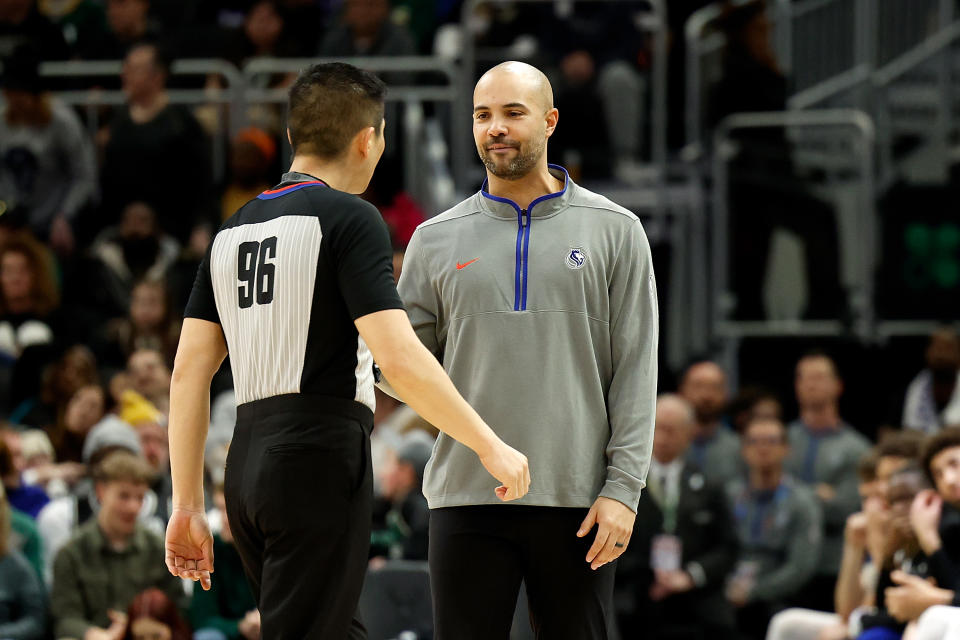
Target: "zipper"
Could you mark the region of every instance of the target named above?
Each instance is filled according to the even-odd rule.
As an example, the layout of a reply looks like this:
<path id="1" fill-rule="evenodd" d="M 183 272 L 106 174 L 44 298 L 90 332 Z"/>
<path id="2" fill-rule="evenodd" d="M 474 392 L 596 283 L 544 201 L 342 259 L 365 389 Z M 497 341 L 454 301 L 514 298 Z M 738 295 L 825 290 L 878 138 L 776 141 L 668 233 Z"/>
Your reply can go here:
<path id="1" fill-rule="evenodd" d="M 515 298 L 514 311 L 526 310 L 528 265 L 528 257 L 530 226 L 530 215 L 528 209 L 518 210 L 518 227 L 516 247 L 515 282 Z"/>

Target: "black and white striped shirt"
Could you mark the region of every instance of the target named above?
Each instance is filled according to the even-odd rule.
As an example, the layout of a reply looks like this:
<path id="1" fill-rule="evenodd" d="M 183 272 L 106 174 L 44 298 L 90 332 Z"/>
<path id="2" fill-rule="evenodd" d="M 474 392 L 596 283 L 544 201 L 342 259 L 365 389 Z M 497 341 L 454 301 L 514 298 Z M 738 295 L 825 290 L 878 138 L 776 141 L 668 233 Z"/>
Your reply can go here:
<path id="1" fill-rule="evenodd" d="M 184 315 L 221 324 L 231 360 L 238 405 L 283 394 L 306 394 L 353 400 L 374 410 L 373 358 L 352 321 L 375 311 L 403 308 L 394 286 L 391 245 L 387 228 L 376 208 L 358 197 L 330 188 L 318 179 L 304 174 L 286 173 L 280 185 L 257 196 L 226 221 L 215 236 L 200 268 Z"/>

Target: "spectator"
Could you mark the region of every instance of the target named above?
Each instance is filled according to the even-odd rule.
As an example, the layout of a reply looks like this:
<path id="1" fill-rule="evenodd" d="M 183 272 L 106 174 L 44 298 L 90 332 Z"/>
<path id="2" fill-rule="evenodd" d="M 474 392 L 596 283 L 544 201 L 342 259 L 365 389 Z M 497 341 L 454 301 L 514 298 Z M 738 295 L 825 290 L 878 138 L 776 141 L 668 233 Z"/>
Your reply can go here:
<path id="1" fill-rule="evenodd" d="M 624 637 L 667 638 L 696 640 L 736 638 L 732 608 L 726 602 L 722 593 L 723 582 L 736 559 L 737 543 L 729 512 L 721 488 L 705 483 L 703 474 L 684 456 L 695 432 L 695 414 L 690 404 L 679 396 L 663 395 L 657 401 L 653 451 L 647 490 L 641 494 L 634 531 L 627 550 L 618 562 L 617 596 L 619 623 Z"/>
<path id="2" fill-rule="evenodd" d="M 34 518 L 49 501 L 48 495 L 39 487 L 28 485 L 23 482 L 20 470 L 17 466 L 5 438 L 0 440 L 0 478 L 5 489 L 6 501 L 14 508 Z"/>
<path id="3" fill-rule="evenodd" d="M 434 439 L 421 430 L 405 433 L 396 452 L 394 462 L 383 472 L 379 483 L 381 495 L 389 501 L 390 508 L 386 518 L 387 527 L 372 534 L 371 546 L 391 559 L 426 561 L 428 548 L 429 508 L 422 492 L 423 472 L 432 453 Z"/>
<path id="4" fill-rule="evenodd" d="M 872 606 L 879 570 L 867 553 L 868 530 L 881 520 L 877 517 L 886 509 L 885 494 L 888 481 L 894 474 L 915 461 L 919 450 L 919 439 L 909 434 L 898 433 L 888 437 L 861 459 L 858 468 L 859 491 L 861 499 L 861 510 L 847 518 L 841 564 L 834 594 L 836 614 L 804 609 L 790 609 L 775 615 L 767 634 L 767 640 L 792 640 L 846 638 L 851 620 Z"/>
<path id="5" fill-rule="evenodd" d="M 221 525 L 220 533 L 214 534 L 214 555 L 216 566 L 209 591 L 195 590 L 190 607 L 190 617 L 196 632 L 194 640 L 258 640 L 260 636 L 260 618 L 252 593 L 244 575 L 240 557 L 235 548 L 227 516 L 222 484 L 218 484 L 213 493 L 214 501 Z"/>
<path id="6" fill-rule="evenodd" d="M 911 507 L 910 521 L 920 547 L 929 560 L 930 575 L 935 579 L 936 584 L 916 580 L 912 576 L 894 573 L 891 577 L 896 586 L 886 592 L 889 612 L 901 622 L 915 620 L 929 608 L 938 605 L 960 606 L 960 427 L 950 427 L 931 437 L 924 444 L 921 458 L 923 469 L 936 490 L 921 491 Z"/>
<path id="7" fill-rule="evenodd" d="M 555 162 L 566 167 L 574 181 L 608 178 L 611 174 L 610 139 L 604 101 L 599 92 L 595 61 L 589 52 L 581 49 L 569 52 L 560 61 L 561 80 L 556 84 L 555 104 L 573 126 L 557 128 L 550 141 L 550 152 Z M 623 152 L 623 160 L 636 161 L 636 143 Z"/>
<path id="8" fill-rule="evenodd" d="M 40 58 L 31 48 L 22 47 L 4 62 L 3 75 L 4 104 L 0 106 L 0 200 L 5 201 L 8 215 L 21 224 L 27 225 L 39 237 L 48 241 L 58 253 L 67 254 L 74 249 L 73 226 L 81 209 L 93 199 L 97 189 L 96 168 L 93 147 L 74 111 L 58 100 L 52 97 L 38 71 Z"/>
<path id="9" fill-rule="evenodd" d="M 95 39 L 86 39 L 77 44 L 77 53 L 80 58 L 90 60 L 119 60 L 125 58 L 130 48 L 137 43 L 157 36 L 157 29 L 149 21 L 150 0 L 106 0 L 106 9 L 107 27 L 106 33 Z"/>
<path id="10" fill-rule="evenodd" d="M 960 386 L 957 379 L 960 374 L 960 338 L 952 328 L 942 327 L 934 331 L 930 336 L 925 355 L 926 367 L 911 382 L 905 394 L 902 422 L 904 428 L 917 430 L 929 434 L 937 432 L 945 425 L 960 424 Z"/>
<path id="11" fill-rule="evenodd" d="M 722 419 L 728 400 L 726 373 L 716 364 L 708 361 L 700 361 L 689 366 L 681 379 L 679 394 L 693 406 L 696 416 L 696 429 L 693 442 L 687 453 L 687 459 L 705 474 L 708 481 L 722 485 L 739 477 L 744 473 L 739 451 L 740 447 L 738 438 L 724 425 Z"/>
<path id="12" fill-rule="evenodd" d="M 84 386 L 77 390 L 68 402 L 65 410 L 52 429 L 50 435 L 57 459 L 62 462 L 81 462 L 83 446 L 88 433 L 106 414 L 106 393 L 98 383 Z"/>
<path id="13" fill-rule="evenodd" d="M 154 349 L 139 349 L 130 356 L 127 365 L 127 372 L 132 389 L 142 396 L 165 416 L 169 410 L 169 399 L 171 372 L 161 352 Z"/>
<path id="14" fill-rule="evenodd" d="M 770 617 L 787 602 L 794 598 L 816 572 L 822 537 L 822 513 L 812 491 L 796 481 L 785 471 L 784 464 L 790 449 L 786 429 L 781 421 L 759 418 L 749 422 L 743 434 L 743 457 L 749 470 L 749 480 L 732 483 L 729 489 L 729 495 L 742 548 L 736 569 L 727 587 L 727 598 L 738 610 L 738 623 L 746 638 L 763 638 Z"/>
<path id="15" fill-rule="evenodd" d="M 823 548 L 817 572 L 802 599 L 808 608 L 826 611 L 833 609 L 831 598 L 841 561 L 844 527 L 848 516 L 856 511 L 859 503 L 856 464 L 871 447 L 867 439 L 843 421 L 839 412 L 839 399 L 843 390 L 843 384 L 833 360 L 823 352 L 813 351 L 803 356 L 796 365 L 795 388 L 800 416 L 789 425 L 790 451 L 785 467 L 791 475 L 814 489 L 823 512 L 824 533 Z"/>
<path id="16" fill-rule="evenodd" d="M 908 576 L 915 576 L 923 580 L 930 575 L 928 559 L 921 549 L 910 522 L 911 505 L 919 493 L 929 486 L 921 469 L 915 463 L 895 473 L 888 481 L 885 493 L 887 508 L 872 526 L 868 525 L 867 544 L 872 559 L 880 570 L 874 600 L 876 612 L 864 614 L 861 619 L 862 631 L 857 640 L 868 640 L 872 638 L 899 638 L 907 625 L 897 619 L 888 608 L 887 595 L 897 582 L 905 582 Z"/>
<path id="17" fill-rule="evenodd" d="M 66 43 L 60 30 L 37 10 L 35 0 L 4 0 L 0 5 L 0 58 L 4 58 L 12 54 L 16 48 L 24 44 L 29 44 L 37 48 L 47 60 L 65 60 L 70 57 Z"/>
<path id="18" fill-rule="evenodd" d="M 27 399 L 10 417 L 16 422 L 35 427 L 40 427 L 50 430 L 63 419 L 69 402 L 82 387 L 99 383 L 96 359 L 90 349 L 82 345 L 75 345 L 66 350 L 58 360 L 44 369 L 39 392 L 36 396 Z"/>
<path id="19" fill-rule="evenodd" d="M 388 0 L 345 0 L 343 12 L 338 24 L 334 24 L 323 39 L 319 49 L 319 56 L 326 57 L 383 56 L 399 56 L 416 55 L 416 46 L 409 32 L 389 19 L 390 6 Z"/>
<path id="20" fill-rule="evenodd" d="M 120 108 L 108 129 L 102 174 L 105 219 L 101 223 L 116 219 L 127 204 L 137 201 L 147 201 L 157 212 L 160 228 L 183 242 L 187 239 L 205 205 L 206 187 L 209 182 L 209 166 L 205 137 L 196 119 L 184 106 L 171 104 L 166 89 L 169 66 L 158 46 L 153 44 L 139 44 L 130 48 L 124 60 L 122 78 L 127 104 Z"/>
<path id="21" fill-rule="evenodd" d="M 180 252 L 180 244 L 160 228 L 155 210 L 145 202 L 136 201 L 124 206 L 119 226 L 107 228 L 95 239 L 90 252 L 102 271 L 91 275 L 103 284 L 99 302 L 112 317 L 127 313 L 131 306 L 132 289 L 136 282 L 142 280 L 160 281 L 177 260 Z"/>
<path id="22" fill-rule="evenodd" d="M 55 337 L 56 320 L 54 313 L 58 306 L 59 296 L 53 276 L 49 257 L 40 245 L 27 235 L 20 235 L 0 246 L 0 359 L 8 366 L 15 362 L 29 346 L 51 344 Z"/>
<path id="23" fill-rule="evenodd" d="M 77 529 L 92 519 L 99 509 L 95 486 L 91 476 L 94 469 L 111 453 L 119 449 L 141 456 L 141 452 L 138 435 L 131 427 L 116 417 L 109 414 L 90 432 L 84 446 L 83 459 L 84 469 L 91 471 L 75 483 L 70 493 L 51 502 L 43 508 L 37 517 L 37 526 L 41 536 L 45 553 L 44 578 L 49 585 L 52 581 L 53 564 L 59 550 L 66 544 Z M 152 515 L 156 512 L 157 498 L 150 490 L 145 495 L 140 517 L 141 524 L 160 536 L 165 526 Z"/>
<path id="24" fill-rule="evenodd" d="M 132 291 L 128 317 L 111 322 L 107 327 L 109 349 L 112 354 L 110 360 L 120 363 L 128 362 L 131 355 L 137 351 L 145 349 L 159 352 L 166 361 L 172 361 L 175 355 L 180 331 L 180 322 L 173 310 L 167 285 L 163 280 L 144 279 L 140 281 L 134 286 Z"/>
<path id="25" fill-rule="evenodd" d="M 11 507 L 0 486 L 0 636 L 6 640 L 41 640 L 45 637 L 46 623 L 46 614 L 43 589 L 39 577 L 24 556 L 13 547 L 11 537 Z"/>
<path id="26" fill-rule="evenodd" d="M 755 418 L 767 418 L 777 420 L 782 420 L 782 406 L 776 394 L 762 388 L 753 386 L 748 386 L 740 389 L 737 395 L 731 402 L 728 410 L 736 432 L 742 433 L 747 423 Z"/>
<path id="27" fill-rule="evenodd" d="M 169 464 L 169 446 L 166 426 L 164 417 L 158 413 L 154 419 L 139 421 L 132 424 L 138 434 L 144 457 L 154 474 L 154 479 L 150 486 L 157 499 L 156 509 L 154 515 L 165 523 L 169 518 L 172 496 L 172 483 Z"/>
<path id="28" fill-rule="evenodd" d="M 299 55 L 307 55 L 311 52 L 302 49 L 297 42 L 285 37 L 285 17 L 275 0 L 260 0 L 252 3 L 245 16 L 242 29 L 236 31 L 233 42 L 227 45 L 227 58 L 239 66 L 254 57 L 295 57 Z"/>
<path id="29" fill-rule="evenodd" d="M 160 588 L 179 606 L 185 605 L 183 588 L 179 580 L 169 574 L 163 564 L 164 553 L 162 539 L 139 524 L 138 518 L 152 475 L 150 468 L 142 459 L 128 452 L 116 451 L 108 455 L 96 468 L 94 474 L 95 490 L 101 508 L 95 518 L 80 527 L 74 537 L 58 552 L 54 564 L 51 604 L 57 637 L 90 638 L 120 638 L 126 626 L 125 611 L 137 594 L 150 587 Z M 102 588 L 105 581 L 109 589 Z"/>
<path id="30" fill-rule="evenodd" d="M 123 640 L 191 640 L 191 632 L 188 626 L 179 613 L 176 603 L 163 591 L 157 588 L 149 588 L 136 596 L 127 611 L 126 617 L 128 621 L 126 632 L 122 637 Z"/>
<path id="31" fill-rule="evenodd" d="M 77 462 L 57 462 L 55 450 L 47 433 L 40 429 L 29 429 L 17 436 L 21 441 L 23 460 L 23 481 L 28 484 L 42 487 L 52 500 L 66 495 L 86 472 L 85 466 Z"/>
<path id="32" fill-rule="evenodd" d="M 227 186 L 221 198 L 221 219 L 225 220 L 234 214 L 239 208 L 272 186 L 268 176 L 276 157 L 276 141 L 263 130 L 255 127 L 249 127 L 240 131 L 234 139 L 231 149 L 230 163 L 232 180 Z"/>

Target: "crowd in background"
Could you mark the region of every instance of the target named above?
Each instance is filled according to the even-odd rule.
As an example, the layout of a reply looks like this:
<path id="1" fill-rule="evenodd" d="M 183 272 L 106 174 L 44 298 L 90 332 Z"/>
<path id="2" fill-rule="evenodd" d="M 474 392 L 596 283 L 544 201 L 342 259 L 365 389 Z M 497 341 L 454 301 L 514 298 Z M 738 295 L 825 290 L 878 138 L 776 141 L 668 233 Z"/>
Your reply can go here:
<path id="1" fill-rule="evenodd" d="M 266 109 L 232 139 L 225 180 L 213 183 L 209 153 L 210 118 L 169 99 L 171 51 L 182 57 L 223 57 L 238 65 L 256 56 L 455 55 L 461 2 L 409 0 L 0 0 L 0 58 L 3 62 L 0 114 L 0 444 L 0 638 L 252 640 L 259 637 L 259 619 L 223 514 L 222 471 L 236 416 L 228 363 L 214 381 L 206 460 L 216 562 L 212 591 L 193 590 L 165 571 L 161 541 L 172 498 L 166 434 L 170 379 L 183 306 L 215 227 L 241 205 L 279 180 L 283 116 Z M 878 425 L 846 424 L 838 406 L 844 387 L 837 363 L 822 351 L 764 364 L 779 375 L 795 366 L 796 415 L 785 415 L 788 399 L 759 388 L 742 388 L 732 397 L 723 369 L 708 360 L 693 363 L 678 376 L 677 390 L 658 401 L 654 459 L 630 548 L 619 562 L 615 610 L 623 638 L 764 638 L 776 639 L 895 638 L 934 604 L 953 604 L 960 582 L 958 539 L 960 434 L 943 426 L 960 423 L 960 341 L 946 327 L 930 336 L 925 367 L 902 393 L 897 425 L 872 443 Z M 583 7 L 558 2 L 541 5 L 481 3 L 469 22 L 479 49 L 527 59 L 549 70 L 563 120 L 549 146 L 552 156 L 586 178 L 628 178 L 647 142 L 642 133 L 651 45 L 627 2 Z M 372 571 L 395 559 L 425 560 L 429 512 L 419 487 L 436 432 L 405 406 L 379 394 L 373 445 L 378 503 L 371 549 Z M 757 167 L 780 178 L 763 198 L 782 203 L 779 222 L 834 244 L 810 243 L 814 318 L 839 312 L 835 256 L 833 213 L 805 193 L 783 138 L 768 137 L 747 144 L 735 164 L 732 197 L 759 186 Z M 728 82 L 718 88 L 711 119 L 733 112 L 784 108 L 787 86 L 769 47 L 769 25 L 759 4 L 729 17 Z M 57 100 L 37 67 L 42 60 L 123 60 L 124 105 L 103 112 L 103 126 L 92 136 L 75 111 Z M 387 157 L 365 197 L 382 209 L 396 248 L 395 272 L 414 227 L 427 215 L 400 187 L 397 156 Z M 742 317 L 756 316 L 759 264 L 765 262 L 767 227 L 737 228 L 751 252 L 738 254 Z M 703 0 L 669 1 L 672 110 L 682 103 L 682 24 Z M 950 610 L 933 609 L 925 628 L 950 625 Z M 81 88 L 117 86 L 117 78 L 105 77 Z M 671 126 L 671 146 L 683 137 Z"/>

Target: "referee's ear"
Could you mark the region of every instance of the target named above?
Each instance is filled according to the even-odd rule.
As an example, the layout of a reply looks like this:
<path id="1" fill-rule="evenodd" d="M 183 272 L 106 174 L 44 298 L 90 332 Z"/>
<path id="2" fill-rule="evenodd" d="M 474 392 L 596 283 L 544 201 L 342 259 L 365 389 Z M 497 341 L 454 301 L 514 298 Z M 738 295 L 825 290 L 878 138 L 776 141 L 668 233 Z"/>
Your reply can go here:
<path id="1" fill-rule="evenodd" d="M 374 127 L 370 126 L 359 131 L 354 140 L 361 157 L 365 159 L 376 151 L 375 146 L 377 135 Z"/>

